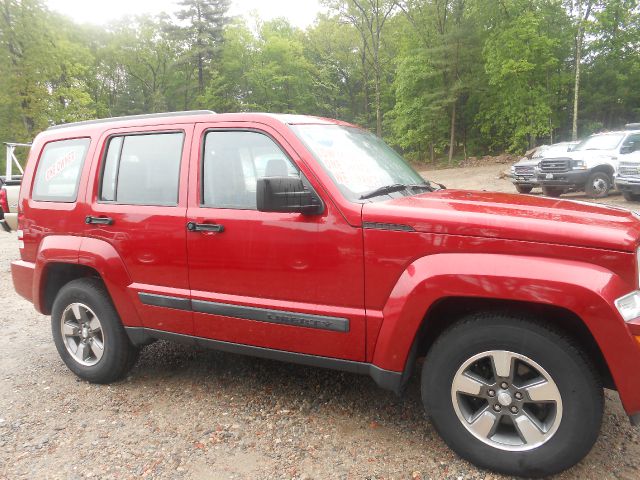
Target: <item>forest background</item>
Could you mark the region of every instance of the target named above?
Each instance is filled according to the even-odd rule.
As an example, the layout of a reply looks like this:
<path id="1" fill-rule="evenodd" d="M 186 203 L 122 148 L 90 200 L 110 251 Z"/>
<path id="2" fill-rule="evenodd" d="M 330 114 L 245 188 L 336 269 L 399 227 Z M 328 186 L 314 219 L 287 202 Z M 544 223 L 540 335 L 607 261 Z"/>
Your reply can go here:
<path id="1" fill-rule="evenodd" d="M 210 109 L 217 112 L 262 111 L 326 116 L 357 123 L 382 137 L 412 161 L 451 163 L 465 157 L 505 152 L 520 153 L 535 145 L 579 138 L 596 131 L 620 128 L 627 122 L 640 121 L 640 1 L 634 0 L 322 0 L 323 10 L 312 25 L 302 30 L 282 18 L 266 21 L 229 16 L 230 0 L 184 0 L 176 2 L 176 10 L 159 15 L 126 17 L 103 26 L 80 24 L 50 10 L 41 0 L 0 0 L 0 141 L 27 142 L 50 125 L 95 118 L 168 111 Z M 4 149 L 0 149 L 0 169 L 4 168 Z"/>

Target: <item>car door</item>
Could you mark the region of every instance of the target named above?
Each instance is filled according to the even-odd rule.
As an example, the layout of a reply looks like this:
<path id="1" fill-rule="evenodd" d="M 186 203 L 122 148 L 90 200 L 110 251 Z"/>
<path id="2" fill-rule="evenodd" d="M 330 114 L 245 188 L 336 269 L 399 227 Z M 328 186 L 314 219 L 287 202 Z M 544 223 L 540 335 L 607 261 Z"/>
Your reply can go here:
<path id="1" fill-rule="evenodd" d="M 112 246 L 124 263 L 132 282 L 128 287 L 144 326 L 148 328 L 185 334 L 193 334 L 193 319 L 189 308 L 180 308 L 189 303 L 189 289 L 185 226 L 189 153 L 193 124 L 179 124 L 145 127 L 116 129 L 106 132 L 101 139 L 101 154 L 92 178 L 96 179 L 89 197 L 90 211 L 87 218 L 86 236 L 103 240 Z"/>
<path id="2" fill-rule="evenodd" d="M 360 229 L 350 227 L 331 202 L 324 198 L 324 212 L 320 215 L 262 212 L 256 210 L 256 180 L 262 176 L 305 176 L 310 186 L 323 196 L 297 155 L 275 130 L 260 124 L 234 123 L 197 124 L 193 140 L 187 217 L 191 230 L 186 234 L 195 334 L 200 337 L 293 352 L 363 361 L 365 356 L 365 330 L 362 238 Z"/>

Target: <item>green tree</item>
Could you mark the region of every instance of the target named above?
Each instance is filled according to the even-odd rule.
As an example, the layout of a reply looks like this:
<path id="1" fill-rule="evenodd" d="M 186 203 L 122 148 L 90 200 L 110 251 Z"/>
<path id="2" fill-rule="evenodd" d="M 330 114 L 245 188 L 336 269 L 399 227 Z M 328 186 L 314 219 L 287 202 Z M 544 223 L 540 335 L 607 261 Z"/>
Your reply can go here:
<path id="1" fill-rule="evenodd" d="M 366 111 L 363 107 L 365 85 L 361 61 L 362 55 L 358 30 L 348 23 L 340 22 L 337 18 L 324 15 L 320 15 L 315 25 L 308 29 L 305 38 L 305 55 L 314 66 L 314 86 L 320 114 L 353 122 L 366 122 L 365 117 Z"/>
<path id="2" fill-rule="evenodd" d="M 226 26 L 224 33 L 224 40 L 222 49 L 220 53 L 220 64 L 216 72 L 212 76 L 206 88 L 201 100 L 202 105 L 219 112 L 245 111 L 252 108 L 251 103 L 252 88 L 250 72 L 253 68 L 258 47 L 258 40 L 243 21 L 237 20 Z"/>
<path id="3" fill-rule="evenodd" d="M 548 83 L 548 72 L 558 66 L 558 60 L 554 54 L 556 40 L 545 35 L 541 27 L 542 21 L 535 12 L 528 11 L 521 14 L 507 25 L 496 30 L 489 38 L 484 47 L 485 68 L 492 88 L 491 93 L 486 98 L 482 110 L 478 116 L 483 134 L 494 139 L 491 146 L 496 147 L 506 146 L 510 151 L 517 151 L 535 145 L 537 137 L 551 134 L 550 118 L 552 113 L 550 91 Z"/>
<path id="4" fill-rule="evenodd" d="M 396 0 L 328 0 L 324 3 L 335 12 L 342 21 L 348 22 L 356 28 L 360 34 L 362 45 L 362 63 L 365 70 L 365 83 L 368 83 L 367 60 L 373 73 L 374 106 L 375 114 L 375 128 L 377 136 L 382 136 L 383 115 L 382 108 L 382 84 L 384 72 L 382 49 L 383 49 L 383 34 L 385 30 L 385 25 L 396 9 Z"/>
<path id="5" fill-rule="evenodd" d="M 304 55 L 303 34 L 283 19 L 277 19 L 264 23 L 260 28 L 258 39 L 253 57 L 253 66 L 246 74 L 251 93 L 248 97 L 250 102 L 256 109 L 288 113 L 313 113 L 315 105 L 313 91 L 309 88 L 312 83 L 312 71 L 313 67 Z"/>
<path id="6" fill-rule="evenodd" d="M 0 139 L 4 141 L 28 142 L 41 130 L 53 124 L 90 118 L 96 115 L 95 107 L 90 93 L 89 80 L 91 76 L 90 69 L 93 59 L 91 52 L 75 35 L 73 25 L 65 18 L 47 11 L 43 3 L 37 0 L 3 0 L 0 5 Z M 4 164 L 4 148 L 0 155 Z"/>
<path id="7" fill-rule="evenodd" d="M 193 56 L 197 73 L 198 93 L 202 94 L 209 76 L 212 70 L 212 62 L 220 48 L 223 40 L 223 30 L 228 21 L 227 13 L 231 0 L 182 0 L 178 3 L 182 8 L 175 14 L 179 20 L 187 22 L 186 26 L 182 29 L 187 46 L 188 53 Z"/>
<path id="8" fill-rule="evenodd" d="M 640 2 L 636 0 L 609 0 L 594 12 L 594 18 L 588 33 L 591 39 L 589 47 L 589 61 L 585 63 L 581 113 L 583 130 L 589 132 L 597 127 L 618 128 L 624 123 L 636 121 L 640 116 L 640 31 Z"/>
<path id="9" fill-rule="evenodd" d="M 170 18 L 164 14 L 156 17 L 142 16 L 119 22 L 112 26 L 112 33 L 102 54 L 102 62 L 100 70 L 109 86 L 112 95 L 111 109 L 113 115 L 146 113 L 163 111 L 168 109 L 169 87 L 176 72 L 174 67 L 179 47 L 177 40 L 170 34 Z"/>

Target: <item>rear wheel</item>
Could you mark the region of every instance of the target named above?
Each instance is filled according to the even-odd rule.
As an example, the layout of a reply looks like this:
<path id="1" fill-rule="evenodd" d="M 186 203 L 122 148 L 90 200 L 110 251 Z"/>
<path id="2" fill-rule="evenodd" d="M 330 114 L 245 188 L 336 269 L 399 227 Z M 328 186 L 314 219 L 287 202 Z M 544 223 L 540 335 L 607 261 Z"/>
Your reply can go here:
<path id="1" fill-rule="evenodd" d="M 515 185 L 517 192 L 523 194 L 527 194 L 531 192 L 533 188 L 532 186 Z"/>
<path id="2" fill-rule="evenodd" d="M 543 195 L 551 197 L 559 197 L 563 192 L 564 194 L 564 189 L 557 187 L 542 187 Z"/>
<path id="3" fill-rule="evenodd" d="M 587 182 L 585 186 L 585 190 L 588 196 L 592 198 L 603 198 L 607 196 L 611 188 L 612 182 L 611 178 L 607 173 L 603 172 L 595 172 L 589 176 Z"/>
<path id="4" fill-rule="evenodd" d="M 627 191 L 623 191 L 622 194 L 625 200 L 628 201 L 640 201 L 640 194 L 635 194 L 631 192 Z"/>
<path id="5" fill-rule="evenodd" d="M 120 379 L 131 369 L 138 357 L 139 349 L 131 344 L 108 294 L 100 281 L 92 278 L 84 278 L 69 282 L 60 290 L 53 304 L 51 319 L 53 337 L 57 350 L 68 368 L 81 378 L 94 383 L 107 383 Z"/>
<path id="6" fill-rule="evenodd" d="M 422 371 L 422 394 L 424 405 L 440 435 L 453 450 L 476 465 L 509 475 L 530 476 L 547 476 L 571 467 L 587 454 L 596 440 L 600 427 L 603 410 L 603 396 L 602 387 L 593 367 L 576 345 L 560 333 L 522 317 L 497 313 L 472 315 L 444 332 L 430 350 Z"/>

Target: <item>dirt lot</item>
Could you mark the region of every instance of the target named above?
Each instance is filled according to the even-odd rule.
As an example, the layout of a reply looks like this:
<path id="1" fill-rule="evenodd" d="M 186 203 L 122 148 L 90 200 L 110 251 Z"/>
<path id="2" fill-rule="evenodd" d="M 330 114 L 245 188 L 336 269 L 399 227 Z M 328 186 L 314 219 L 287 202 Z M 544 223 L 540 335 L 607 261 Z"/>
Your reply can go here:
<path id="1" fill-rule="evenodd" d="M 465 168 L 457 168 L 431 171 L 427 169 L 420 170 L 424 177 L 443 184 L 449 188 L 455 188 L 516 193 L 515 189 L 511 182 L 501 174 L 509 169 L 509 165 L 501 164 L 489 164 L 481 166 Z M 583 193 L 575 192 L 561 196 L 563 198 L 584 201 L 594 201 L 598 203 L 613 205 L 635 210 L 640 210 L 640 203 L 625 201 L 621 194 L 613 191 L 608 198 L 595 200 L 589 198 Z M 542 195 L 541 188 L 535 188 L 531 194 Z"/>
<path id="2" fill-rule="evenodd" d="M 0 233 L 0 375 L 0 478 L 128 478 L 132 477 L 194 479 L 259 478 L 385 478 L 424 479 L 501 478 L 473 467 L 450 452 L 429 424 L 421 408 L 416 377 L 403 400 L 377 388 L 370 378 L 220 353 L 190 349 L 160 341 L 144 350 L 139 363 L 126 380 L 110 386 L 93 385 L 80 381 L 64 367 L 52 343 L 48 318 L 38 315 L 30 304 L 13 293 L 8 262 L 17 256 L 16 235 Z M 640 429 L 631 428 L 616 393 L 608 391 L 602 433 L 593 451 L 582 463 L 559 477 L 565 479 L 640 478 Z M 441 170 L 425 176 L 453 187 L 513 191 L 508 181 L 497 178 L 504 165 L 493 165 L 469 169 Z M 619 196 L 607 201 L 628 206 Z"/>

